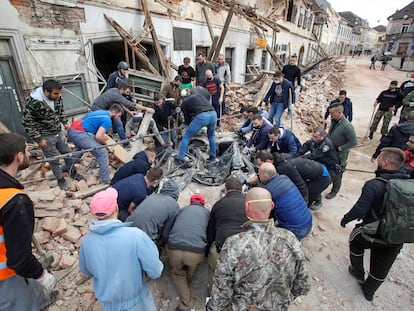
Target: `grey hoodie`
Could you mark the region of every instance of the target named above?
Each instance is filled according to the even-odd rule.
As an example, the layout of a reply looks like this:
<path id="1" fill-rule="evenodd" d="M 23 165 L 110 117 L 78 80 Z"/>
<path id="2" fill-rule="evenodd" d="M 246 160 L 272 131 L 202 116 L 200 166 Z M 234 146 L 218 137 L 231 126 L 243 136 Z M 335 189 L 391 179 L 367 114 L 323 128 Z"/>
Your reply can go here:
<path id="1" fill-rule="evenodd" d="M 137 207 L 126 220 L 133 222 L 133 226 L 137 227 L 142 230 L 154 241 L 161 239 L 165 242 L 167 240 L 168 234 L 175 220 L 176 216 L 180 210 L 177 200 L 179 196 L 179 189 L 177 183 L 173 180 L 166 180 L 159 194 L 153 194 L 140 203 Z"/>

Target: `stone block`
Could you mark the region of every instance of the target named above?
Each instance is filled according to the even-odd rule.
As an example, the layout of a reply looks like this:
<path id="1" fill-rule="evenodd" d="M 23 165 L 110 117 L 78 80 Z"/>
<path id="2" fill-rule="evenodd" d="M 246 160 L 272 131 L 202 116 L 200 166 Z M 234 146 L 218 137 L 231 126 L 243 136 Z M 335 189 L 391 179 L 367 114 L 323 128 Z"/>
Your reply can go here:
<path id="1" fill-rule="evenodd" d="M 41 226 L 42 229 L 50 232 L 54 232 L 58 227 L 60 224 L 60 219 L 59 219 L 56 217 L 47 217 L 43 219 Z"/>
<path id="2" fill-rule="evenodd" d="M 76 243 L 79 239 L 81 237 L 81 233 L 76 227 L 69 225 L 67 227 L 67 231 L 61 234 L 62 237 L 67 240 L 73 243 Z"/>
<path id="3" fill-rule="evenodd" d="M 58 226 L 52 233 L 52 237 L 54 237 L 63 233 L 67 231 L 67 225 L 66 221 L 62 218 L 61 220 L 60 218 L 60 222 Z"/>
<path id="4" fill-rule="evenodd" d="M 38 231 L 33 234 L 35 238 L 39 243 L 39 244 L 43 244 L 48 242 L 50 238 L 50 232 L 44 231 Z"/>
<path id="5" fill-rule="evenodd" d="M 72 267 L 73 265 L 77 260 L 74 256 L 69 256 L 71 255 L 64 254 L 61 258 L 59 263 L 59 267 L 64 268 L 62 269 L 67 269 Z"/>

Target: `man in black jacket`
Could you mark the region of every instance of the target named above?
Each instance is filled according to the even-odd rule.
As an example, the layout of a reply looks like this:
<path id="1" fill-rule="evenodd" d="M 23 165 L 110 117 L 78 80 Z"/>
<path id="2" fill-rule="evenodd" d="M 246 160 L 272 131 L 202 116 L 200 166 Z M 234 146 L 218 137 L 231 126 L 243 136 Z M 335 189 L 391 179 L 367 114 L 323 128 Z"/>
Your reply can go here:
<path id="1" fill-rule="evenodd" d="M 207 126 L 207 132 L 210 150 L 209 154 L 210 156 L 210 160 L 214 160 L 216 156 L 215 129 L 216 127 L 217 116 L 213 107 L 207 98 L 210 97 L 209 93 L 201 86 L 191 90 L 192 94 L 184 100 L 181 106 L 181 111 L 183 112 L 185 123 L 188 127 L 182 139 L 178 157 L 178 161 L 181 166 L 191 138 L 194 135 L 203 127 Z"/>
<path id="2" fill-rule="evenodd" d="M 23 191 L 24 187 L 15 179 L 19 170 L 29 167 L 28 148 L 23 137 L 13 133 L 2 133 L 0 137 L 0 310 L 24 310 L 37 311 L 56 301 L 57 291 L 53 291 L 56 281 L 55 277 L 42 268 L 42 264 L 33 256 L 31 244 L 34 227 L 34 212 L 33 203 Z"/>
<path id="3" fill-rule="evenodd" d="M 367 240 L 362 233 L 361 224 L 368 224 L 382 218 L 383 214 L 382 207 L 385 191 L 386 182 L 378 178 L 374 178 L 366 182 L 363 187 L 361 195 L 358 200 L 349 212 L 342 217 L 341 226 L 345 227 L 347 223 L 357 219 L 362 219 L 362 222 L 356 225 L 350 235 L 350 261 L 349 272 L 355 278 L 361 286 L 365 298 L 369 301 L 373 300 L 374 294 L 379 287 L 384 281 L 389 271 L 403 244 L 394 244 L 386 245 Z M 404 152 L 397 148 L 388 147 L 383 149 L 377 159 L 378 167 L 375 173 L 377 177 L 389 180 L 392 179 L 407 179 L 411 177 L 400 170 L 404 162 Z M 364 249 L 371 249 L 370 269 L 368 277 L 365 280 L 364 263 Z M 373 235 L 374 238 L 380 238 L 379 236 Z"/>
<path id="4" fill-rule="evenodd" d="M 301 147 L 296 155 L 297 156 L 301 156 L 305 158 L 319 162 L 325 165 L 329 172 L 331 179 L 335 177 L 337 169 L 339 166 L 339 159 L 338 154 L 334 145 L 331 140 L 327 136 L 326 131 L 322 127 L 318 127 L 313 130 L 313 133 L 311 139 L 305 142 Z"/>
<path id="5" fill-rule="evenodd" d="M 406 116 L 407 121 L 394 125 L 390 130 L 387 135 L 383 136 L 371 159 L 371 163 L 375 161 L 383 148 L 388 147 L 395 147 L 404 150 L 407 148 L 407 142 L 409 139 L 410 135 L 414 133 L 414 111 L 410 111 Z"/>
<path id="6" fill-rule="evenodd" d="M 209 290 L 211 290 L 215 270 L 219 254 L 224 243 L 227 237 L 246 230 L 241 226 L 248 221 L 245 210 L 244 201 L 245 203 L 245 196 L 241 193 L 242 189 L 242 185 L 239 180 L 231 176 L 226 181 L 224 190 L 225 192 L 225 196 L 214 204 L 211 210 L 210 217 L 207 229 L 207 245 L 206 252 L 208 252 L 208 276 Z"/>
<path id="7" fill-rule="evenodd" d="M 397 87 L 398 83 L 399 82 L 394 80 L 390 82 L 389 88 L 385 90 L 380 93 L 375 101 L 374 106 L 375 107 L 379 105 L 377 112 L 375 114 L 372 124 L 371 124 L 369 137 L 372 141 L 374 132 L 377 130 L 378 125 L 383 117 L 383 121 L 381 129 L 381 134 L 385 136 L 388 132 L 388 127 L 392 117 L 392 113 L 398 109 L 402 104 L 402 95 Z"/>

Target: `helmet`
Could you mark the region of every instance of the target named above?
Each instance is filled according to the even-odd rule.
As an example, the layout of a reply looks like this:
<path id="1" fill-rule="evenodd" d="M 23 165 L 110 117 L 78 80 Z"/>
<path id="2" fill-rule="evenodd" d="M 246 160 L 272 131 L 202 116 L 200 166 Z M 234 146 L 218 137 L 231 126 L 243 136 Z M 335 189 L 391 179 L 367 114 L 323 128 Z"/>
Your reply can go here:
<path id="1" fill-rule="evenodd" d="M 129 66 L 128 65 L 125 61 L 122 61 L 118 63 L 117 68 L 117 69 L 121 69 L 128 70 Z"/>
<path id="2" fill-rule="evenodd" d="M 190 201 L 192 203 L 199 203 L 203 205 L 204 205 L 205 201 L 205 199 L 203 195 L 199 193 L 196 193 L 191 196 Z"/>
<path id="3" fill-rule="evenodd" d="M 414 73 L 413 73 L 409 76 L 412 78 L 414 78 Z"/>

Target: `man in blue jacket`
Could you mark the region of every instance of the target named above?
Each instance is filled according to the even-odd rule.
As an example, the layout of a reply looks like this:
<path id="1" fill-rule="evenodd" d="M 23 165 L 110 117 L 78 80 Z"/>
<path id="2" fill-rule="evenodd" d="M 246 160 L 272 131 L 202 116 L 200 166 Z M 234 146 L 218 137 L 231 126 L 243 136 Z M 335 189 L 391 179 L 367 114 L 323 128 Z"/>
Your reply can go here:
<path id="1" fill-rule="evenodd" d="M 277 128 L 280 127 L 280 120 L 283 113 L 289 106 L 290 96 L 291 98 L 291 104 L 295 104 L 295 94 L 293 84 L 288 80 L 283 78 L 283 75 L 281 71 L 276 71 L 273 78 L 274 80 L 270 88 L 263 99 L 265 103 L 270 100 L 271 105 L 269 113 L 269 119 L 272 123 L 275 116 L 275 122 L 274 124 Z M 291 93 L 291 96 L 288 94 Z"/>
<path id="2" fill-rule="evenodd" d="M 278 226 L 291 231 L 300 240 L 307 236 L 311 230 L 312 226 L 312 216 L 308 208 L 306 203 L 297 188 L 287 176 L 283 175 L 278 175 L 274 166 L 270 163 L 263 163 L 259 168 L 259 178 L 264 184 L 266 189 L 271 193 L 273 202 L 275 206 L 272 213 L 274 217 L 278 222 Z"/>
<path id="3" fill-rule="evenodd" d="M 300 148 L 301 144 L 299 140 L 292 131 L 282 128 L 284 127 L 278 128 L 274 127 L 269 130 L 268 134 L 269 140 L 268 148 L 271 154 L 276 153 L 287 153 L 291 155 L 291 156 L 295 155 Z"/>
<path id="4" fill-rule="evenodd" d="M 339 93 L 338 97 L 330 102 L 330 104 L 327 109 L 325 115 L 325 120 L 329 117 L 330 113 L 329 112 L 329 107 L 334 106 L 332 105 L 342 104 L 344 108 L 344 112 L 343 113 L 345 117 L 346 118 L 347 118 L 349 122 L 352 122 L 353 116 L 353 108 L 352 101 L 346 96 L 347 94 L 346 90 L 340 90 Z"/>
<path id="5" fill-rule="evenodd" d="M 94 291 L 95 295 L 106 311 L 129 310 L 136 310 L 157 311 L 152 295 L 144 278 L 146 274 L 151 280 L 159 277 L 163 269 L 163 265 L 159 258 L 159 253 L 156 246 L 144 232 L 137 228 L 129 227 L 129 223 L 123 223 L 117 219 L 118 214 L 117 191 L 113 188 L 109 188 L 104 191 L 99 192 L 93 196 L 90 204 L 91 212 L 98 219 L 91 221 L 90 231 L 83 240 L 80 248 L 79 267 L 82 273 L 94 278 Z"/>

